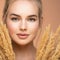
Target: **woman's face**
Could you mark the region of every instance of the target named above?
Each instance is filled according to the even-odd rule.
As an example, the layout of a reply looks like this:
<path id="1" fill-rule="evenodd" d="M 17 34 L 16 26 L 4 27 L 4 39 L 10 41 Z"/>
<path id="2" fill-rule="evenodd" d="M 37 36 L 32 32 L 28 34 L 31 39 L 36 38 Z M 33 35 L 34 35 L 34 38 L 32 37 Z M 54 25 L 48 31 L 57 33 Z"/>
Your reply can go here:
<path id="1" fill-rule="evenodd" d="M 14 42 L 20 45 L 25 45 L 31 42 L 32 41 L 33 41 L 37 34 L 37 32 L 39 28 L 39 20 L 38 13 L 38 9 L 35 3 L 33 1 L 33 3 L 30 1 L 21 1 L 23 0 L 19 1 L 20 0 L 16 1 L 12 4 L 10 6 L 8 10 L 8 13 L 6 21 L 7 27 L 11 37 Z"/>

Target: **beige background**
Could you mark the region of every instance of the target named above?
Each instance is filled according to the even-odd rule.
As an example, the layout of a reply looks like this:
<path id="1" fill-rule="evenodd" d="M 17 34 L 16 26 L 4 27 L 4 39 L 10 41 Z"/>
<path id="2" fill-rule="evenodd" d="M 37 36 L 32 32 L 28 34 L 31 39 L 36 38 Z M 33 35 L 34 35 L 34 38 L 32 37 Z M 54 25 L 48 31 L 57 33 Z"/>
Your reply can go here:
<path id="1" fill-rule="evenodd" d="M 60 23 L 60 0 L 42 0 L 43 2 L 43 30 L 47 24 L 51 24 L 53 30 L 55 30 Z M 0 0 L 0 19 L 2 19 L 3 8 L 4 6 L 5 0 Z"/>
<path id="2" fill-rule="evenodd" d="M 60 23 L 60 0 L 42 0 L 43 2 L 43 14 L 44 20 L 43 18 L 44 21 L 43 22 L 44 26 L 48 24 L 51 24 L 54 31 L 55 31 L 55 30 Z"/>

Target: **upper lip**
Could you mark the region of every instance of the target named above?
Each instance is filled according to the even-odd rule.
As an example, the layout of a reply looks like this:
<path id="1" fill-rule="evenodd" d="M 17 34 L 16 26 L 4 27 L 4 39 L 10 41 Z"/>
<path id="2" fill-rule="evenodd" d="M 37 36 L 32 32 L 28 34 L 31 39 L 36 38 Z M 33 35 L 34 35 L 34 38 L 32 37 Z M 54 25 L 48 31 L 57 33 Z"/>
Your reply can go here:
<path id="1" fill-rule="evenodd" d="M 23 33 L 19 33 L 16 35 L 24 36 L 28 36 L 30 34 Z"/>

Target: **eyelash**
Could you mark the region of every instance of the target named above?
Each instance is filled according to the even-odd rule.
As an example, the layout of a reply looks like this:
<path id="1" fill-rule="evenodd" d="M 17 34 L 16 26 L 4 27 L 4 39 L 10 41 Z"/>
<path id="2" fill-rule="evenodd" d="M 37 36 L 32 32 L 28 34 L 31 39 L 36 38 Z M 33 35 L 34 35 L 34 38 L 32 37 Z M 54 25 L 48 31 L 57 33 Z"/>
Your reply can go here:
<path id="1" fill-rule="evenodd" d="M 36 20 L 36 18 L 28 18 L 27 20 L 31 22 L 35 22 Z M 11 20 L 14 21 L 19 21 L 19 18 L 15 17 L 11 17 Z"/>
<path id="2" fill-rule="evenodd" d="M 37 20 L 34 18 L 29 18 L 28 20 L 33 22 Z"/>
<path id="3" fill-rule="evenodd" d="M 15 17 L 12 17 L 11 20 L 14 21 L 18 21 L 19 19 Z"/>

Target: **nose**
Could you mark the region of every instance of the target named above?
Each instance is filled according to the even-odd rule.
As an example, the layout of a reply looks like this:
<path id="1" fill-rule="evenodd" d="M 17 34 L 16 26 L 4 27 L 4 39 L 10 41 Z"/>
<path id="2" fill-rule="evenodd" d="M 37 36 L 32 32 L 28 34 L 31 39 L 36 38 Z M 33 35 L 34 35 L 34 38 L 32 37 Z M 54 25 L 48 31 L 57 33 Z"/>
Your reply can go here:
<path id="1" fill-rule="evenodd" d="M 22 20 L 20 26 L 20 30 L 22 31 L 26 31 L 27 29 L 27 25 L 25 20 Z"/>

